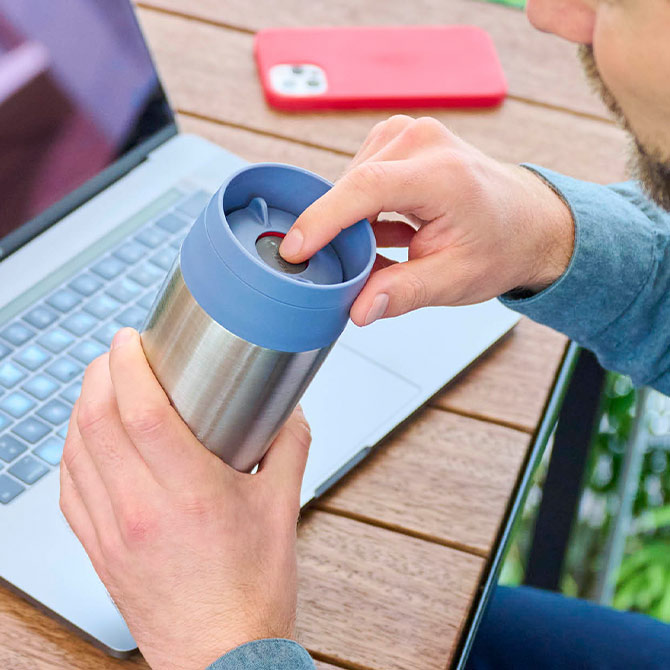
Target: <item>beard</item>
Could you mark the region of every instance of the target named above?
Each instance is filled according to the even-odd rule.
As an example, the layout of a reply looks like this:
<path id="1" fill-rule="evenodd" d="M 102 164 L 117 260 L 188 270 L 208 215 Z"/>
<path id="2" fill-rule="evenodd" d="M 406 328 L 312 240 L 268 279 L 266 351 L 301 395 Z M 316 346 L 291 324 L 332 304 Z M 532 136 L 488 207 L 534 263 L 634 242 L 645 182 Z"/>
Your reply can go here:
<path id="1" fill-rule="evenodd" d="M 623 129 L 629 134 L 631 141 L 628 163 L 628 167 L 633 177 L 638 180 L 649 197 L 660 206 L 666 210 L 670 211 L 670 155 L 665 155 L 658 149 L 645 147 L 632 129 L 618 102 L 605 83 L 599 72 L 591 45 L 580 45 L 578 51 L 582 65 L 591 86 L 603 101 Z"/>

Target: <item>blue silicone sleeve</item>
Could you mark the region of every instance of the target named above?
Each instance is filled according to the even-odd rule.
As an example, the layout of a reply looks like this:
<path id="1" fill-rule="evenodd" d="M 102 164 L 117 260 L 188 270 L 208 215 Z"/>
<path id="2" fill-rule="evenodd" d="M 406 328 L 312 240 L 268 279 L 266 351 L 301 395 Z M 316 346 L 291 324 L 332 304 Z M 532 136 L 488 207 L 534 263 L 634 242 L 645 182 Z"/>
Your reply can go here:
<path id="1" fill-rule="evenodd" d="M 198 304 L 216 321 L 232 333 L 258 346 L 281 351 L 294 352 L 307 351 L 328 346 L 339 337 L 348 320 L 350 307 L 369 276 L 375 257 L 374 236 L 369 221 L 363 220 L 342 231 L 331 243 L 342 263 L 345 278 L 341 283 L 325 285 L 302 282 L 292 276 L 274 271 L 243 247 L 227 225 L 226 213 L 245 207 L 253 197 L 262 197 L 272 206 L 298 215 L 333 185 L 307 170 L 287 165 L 266 163 L 245 167 L 233 175 L 217 192 L 197 219 L 184 241 L 180 255 L 181 271 L 187 286 Z"/>

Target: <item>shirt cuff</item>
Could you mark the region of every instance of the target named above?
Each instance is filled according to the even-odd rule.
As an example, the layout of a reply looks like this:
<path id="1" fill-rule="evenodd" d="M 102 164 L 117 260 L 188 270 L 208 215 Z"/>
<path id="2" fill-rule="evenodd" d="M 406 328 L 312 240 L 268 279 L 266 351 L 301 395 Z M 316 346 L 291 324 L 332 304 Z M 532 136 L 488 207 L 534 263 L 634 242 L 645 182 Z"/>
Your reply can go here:
<path id="1" fill-rule="evenodd" d="M 571 178 L 539 166 L 523 165 L 543 178 L 566 203 L 571 211 L 575 226 L 575 240 L 572 258 L 564 274 L 546 289 L 529 297 L 520 297 L 512 292 L 500 297 L 501 302 L 510 308 L 566 334 L 580 343 L 586 342 L 597 332 L 604 330 L 628 308 L 646 283 L 653 268 L 654 246 L 654 232 L 640 206 L 645 201 L 641 193 L 638 202 L 631 201 L 630 193 L 618 193 L 616 187 L 608 187 Z"/>
<path id="2" fill-rule="evenodd" d="M 314 670 L 314 663 L 306 650 L 301 646 L 292 640 L 275 638 L 277 639 L 264 639 L 248 642 L 232 650 L 211 664 L 206 670 Z"/>

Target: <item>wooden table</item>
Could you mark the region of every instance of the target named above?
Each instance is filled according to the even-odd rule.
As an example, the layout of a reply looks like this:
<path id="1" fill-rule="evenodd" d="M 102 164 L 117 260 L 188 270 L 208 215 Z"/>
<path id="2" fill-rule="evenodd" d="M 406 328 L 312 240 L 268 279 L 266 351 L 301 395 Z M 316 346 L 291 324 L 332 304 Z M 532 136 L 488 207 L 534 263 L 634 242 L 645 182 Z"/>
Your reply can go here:
<path id="1" fill-rule="evenodd" d="M 524 319 L 514 332 L 434 400 L 387 443 L 304 515 L 299 532 L 300 588 L 297 633 L 322 670 L 446 669 L 474 592 L 562 354 L 565 338 Z M 428 111 L 463 137 L 501 160 L 535 162 L 578 177 L 606 183 L 624 178 L 624 138 L 584 82 L 571 45 L 533 30 L 519 10 L 468 0 L 224 0 L 142 0 L 138 12 L 183 130 L 198 133 L 250 160 L 277 160 L 302 165 L 332 179 L 339 175 L 373 124 L 389 114 L 375 111 L 291 115 L 275 112 L 264 104 L 252 57 L 253 32 L 267 26 L 312 25 L 471 23 L 487 29 L 495 40 L 509 81 L 510 97 L 499 110 L 489 111 Z M 0 591 L 0 667 L 7 670 L 88 669 L 147 667 L 139 655 L 128 661 L 112 660 L 5 590 Z"/>

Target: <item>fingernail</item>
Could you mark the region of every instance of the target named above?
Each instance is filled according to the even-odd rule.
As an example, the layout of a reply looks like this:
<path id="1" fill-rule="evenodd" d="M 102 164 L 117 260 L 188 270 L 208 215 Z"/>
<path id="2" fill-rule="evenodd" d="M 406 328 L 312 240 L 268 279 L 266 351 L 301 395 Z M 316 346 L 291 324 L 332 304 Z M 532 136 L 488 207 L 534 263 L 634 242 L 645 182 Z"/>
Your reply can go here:
<path id="1" fill-rule="evenodd" d="M 387 310 L 389 303 L 389 295 L 385 293 L 380 293 L 375 297 L 371 306 L 366 316 L 364 324 L 366 326 L 371 324 L 375 321 L 384 316 Z"/>
<path id="2" fill-rule="evenodd" d="M 287 233 L 282 242 L 279 249 L 281 255 L 285 258 L 294 256 L 298 254 L 303 246 L 304 238 L 302 232 L 298 229 L 292 229 Z"/>
<path id="3" fill-rule="evenodd" d="M 126 327 L 120 330 L 115 334 L 111 345 L 111 349 L 114 349 L 128 342 L 133 336 L 135 331 L 131 328 Z"/>

